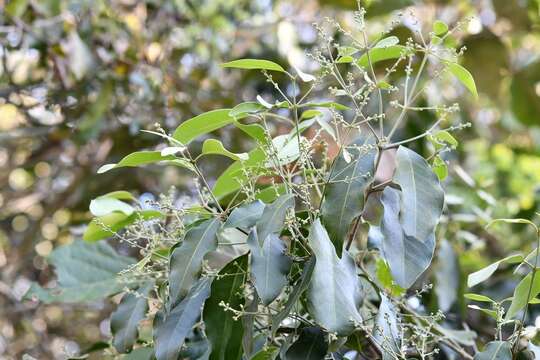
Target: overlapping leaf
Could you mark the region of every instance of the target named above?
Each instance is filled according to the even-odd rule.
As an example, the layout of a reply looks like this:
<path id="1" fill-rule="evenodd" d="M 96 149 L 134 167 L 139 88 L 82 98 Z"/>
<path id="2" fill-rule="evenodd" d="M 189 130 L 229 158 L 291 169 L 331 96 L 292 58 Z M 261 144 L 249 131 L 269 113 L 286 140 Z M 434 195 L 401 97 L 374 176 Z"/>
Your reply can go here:
<path id="1" fill-rule="evenodd" d="M 180 246 L 174 249 L 171 255 L 170 263 L 169 286 L 169 303 L 173 306 L 187 294 L 194 283 L 198 278 L 203 265 L 203 259 L 207 253 L 217 248 L 217 239 L 216 235 L 221 223 L 216 217 L 212 219 L 207 220 L 188 230 Z"/>
<path id="2" fill-rule="evenodd" d="M 427 240 L 434 230 L 438 222 L 441 215 L 444 203 L 444 193 L 437 177 L 433 172 L 425 159 L 412 150 L 402 146 L 400 146 L 396 154 L 396 170 L 393 178 L 394 182 L 400 185 L 402 192 L 401 220 L 405 234 L 410 237 L 413 237 L 421 241 Z"/>
<path id="3" fill-rule="evenodd" d="M 211 278 L 202 278 L 194 285 L 180 303 L 173 308 L 156 327 L 154 338 L 155 346 L 155 355 L 158 360 L 177 360 L 182 346 L 186 338 L 191 331 L 193 326 L 201 316 L 201 307 L 210 294 L 210 289 L 212 281 Z"/>
<path id="4" fill-rule="evenodd" d="M 392 275 L 397 284 L 404 288 L 409 288 L 431 263 L 435 246 L 435 238 L 434 233 L 429 234 L 427 239 L 418 240 L 414 237 L 407 235 L 403 229 L 400 220 L 400 192 L 388 186 L 383 192 L 381 199 L 384 208 L 384 212 L 380 229 L 382 236 L 380 248 L 382 254 L 389 265 Z"/>
<path id="5" fill-rule="evenodd" d="M 345 336 L 355 329 L 355 322 L 361 322 L 361 317 L 357 308 L 362 297 L 359 280 L 357 276 L 355 262 L 346 250 L 341 259 L 337 257 L 336 251 L 319 219 L 317 219 L 310 228 L 309 243 L 316 258 L 316 261 L 308 291 L 309 311 L 317 322 L 330 332 Z"/>
<path id="6" fill-rule="evenodd" d="M 401 345 L 400 330 L 398 327 L 397 309 L 387 296 L 382 295 L 378 314 L 377 312 L 376 323 L 374 333 L 374 337 L 377 342 L 377 345 L 381 351 L 383 360 L 394 360 L 400 352 Z"/>
<path id="7" fill-rule="evenodd" d="M 271 234 L 278 233 L 278 234 L 282 231 L 287 212 L 290 208 L 294 207 L 294 196 L 290 194 L 286 194 L 277 198 L 273 203 L 266 205 L 260 218 L 256 224 L 259 242 L 262 246 L 262 242 Z"/>
<path id="8" fill-rule="evenodd" d="M 218 277 L 213 283 L 211 289 L 211 295 L 204 304 L 203 318 L 206 328 L 206 333 L 211 345 L 211 349 L 210 360 L 239 360 L 242 356 L 242 349 L 243 327 L 241 321 L 238 321 L 233 318 L 234 314 L 225 310 L 221 304 L 226 304 L 235 309 L 239 309 L 244 302 L 242 288 L 246 279 L 245 273 L 247 270 L 248 256 L 244 255 L 232 261 L 220 271 Z"/>
<path id="9" fill-rule="evenodd" d="M 374 174 L 374 163 L 377 152 L 377 148 L 369 145 L 365 148 L 360 148 L 349 151 L 352 158 L 350 162 L 346 160 L 342 153 L 337 160 L 330 175 L 329 182 L 326 187 L 324 199 L 321 210 L 323 222 L 336 248 L 338 256 L 341 256 L 343 245 L 350 226 L 354 218 L 360 214 L 363 208 L 364 196 L 364 191 L 367 185 L 372 181 Z M 361 141 L 358 145 L 362 145 Z"/>
<path id="10" fill-rule="evenodd" d="M 144 285 L 132 293 L 128 293 L 124 295 L 117 308 L 112 314 L 110 319 L 111 329 L 113 336 L 113 345 L 119 353 L 124 353 L 130 350 L 137 340 L 139 322 L 144 319 L 148 310 L 148 304 L 147 297 L 154 284 L 150 283 Z"/>
<path id="11" fill-rule="evenodd" d="M 288 360 L 324 360 L 329 347 L 323 330 L 317 327 L 306 327 L 301 330 L 299 338 L 295 341 L 287 351 L 285 358 Z"/>
<path id="12" fill-rule="evenodd" d="M 287 283 L 287 278 L 292 262 L 290 258 L 285 254 L 286 246 L 277 234 L 271 233 L 264 240 L 261 245 L 258 238 L 256 227 L 250 233 L 248 237 L 247 242 L 251 252 L 251 262 L 250 271 L 257 293 L 261 299 L 263 304 L 268 305 L 275 300 Z"/>

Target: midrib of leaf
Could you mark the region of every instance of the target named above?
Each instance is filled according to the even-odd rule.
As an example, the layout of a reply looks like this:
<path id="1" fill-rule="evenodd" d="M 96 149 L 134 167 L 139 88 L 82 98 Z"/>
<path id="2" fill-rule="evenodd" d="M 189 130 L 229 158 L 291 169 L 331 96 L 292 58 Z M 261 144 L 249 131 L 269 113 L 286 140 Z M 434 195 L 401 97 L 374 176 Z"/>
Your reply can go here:
<path id="1" fill-rule="evenodd" d="M 415 210 L 413 216 L 414 214 L 415 235 L 417 231 L 417 215 L 419 211 L 416 197 L 417 191 L 414 171 L 411 159 L 408 153 L 407 152 L 407 157 L 409 169 L 410 169 L 412 185 L 414 192 L 413 200 L 414 202 L 413 206 Z M 422 241 L 424 239 L 417 239 Z"/>

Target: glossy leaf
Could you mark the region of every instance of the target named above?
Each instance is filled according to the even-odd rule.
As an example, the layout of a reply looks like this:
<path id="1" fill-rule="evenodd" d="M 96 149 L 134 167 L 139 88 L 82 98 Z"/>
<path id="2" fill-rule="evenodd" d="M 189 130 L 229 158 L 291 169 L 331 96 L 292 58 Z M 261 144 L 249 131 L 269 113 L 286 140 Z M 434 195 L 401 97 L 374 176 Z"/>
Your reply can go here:
<path id="1" fill-rule="evenodd" d="M 224 227 L 240 227 L 245 229 L 250 228 L 256 224 L 256 223 L 261 217 L 265 208 L 265 204 L 261 200 L 256 200 L 256 201 L 240 206 L 234 209 L 229 216 L 225 222 Z"/>
<path id="2" fill-rule="evenodd" d="M 328 344 L 323 330 L 317 327 L 306 327 L 301 329 L 299 337 L 289 348 L 286 353 L 286 360 L 324 360 L 328 350 Z"/>
<path id="3" fill-rule="evenodd" d="M 199 280 L 190 290 L 183 300 L 170 311 L 156 328 L 154 337 L 155 347 L 155 355 L 157 360 L 177 360 L 182 346 L 195 323 L 198 321 L 201 315 L 201 307 L 210 294 L 210 288 L 212 281 L 210 278 L 204 278 Z"/>
<path id="4" fill-rule="evenodd" d="M 414 237 L 406 235 L 400 223 L 400 192 L 388 186 L 383 192 L 381 199 L 384 209 L 380 230 L 383 236 L 380 248 L 382 255 L 389 265 L 392 275 L 397 284 L 406 289 L 413 285 L 416 280 L 427 268 L 430 264 L 432 259 L 435 246 L 435 237 L 433 233 L 428 235 L 427 239 L 418 240 Z"/>
<path id="5" fill-rule="evenodd" d="M 264 151 L 259 148 L 257 148 L 249 152 L 249 159 L 243 162 L 237 161 L 230 165 L 221 175 L 217 180 L 212 190 L 215 196 L 219 199 L 240 189 L 242 183 L 248 180 L 243 170 L 244 169 L 257 169 L 263 166 L 266 159 Z"/>
<path id="6" fill-rule="evenodd" d="M 130 284 L 124 283 L 117 275 L 135 262 L 134 258 L 119 255 L 106 242 L 88 243 L 81 241 L 76 241 L 71 244 L 61 246 L 54 250 L 48 258 L 48 262 L 55 267 L 58 284 L 57 288 L 46 289 L 34 283 L 25 295 L 25 299 L 35 298 L 45 303 L 62 302 L 72 303 L 98 300 L 119 292 Z"/>
<path id="7" fill-rule="evenodd" d="M 438 20 L 433 23 L 433 33 L 438 36 L 444 35 L 447 31 L 448 33 L 448 25 L 442 21 Z"/>
<path id="8" fill-rule="evenodd" d="M 267 143 L 268 138 L 267 138 L 265 129 L 260 125 L 258 124 L 243 124 L 235 120 L 234 125 L 234 126 L 238 128 L 259 143 L 263 144 Z"/>
<path id="9" fill-rule="evenodd" d="M 149 220 L 158 218 L 163 216 L 163 214 L 156 210 L 143 210 L 141 211 L 137 211 L 128 216 L 126 214 L 119 212 L 115 212 L 102 216 L 94 218 L 88 225 L 83 235 L 83 239 L 89 242 L 93 242 L 113 236 L 114 234 L 128 225 L 134 223 L 138 220 Z"/>
<path id="10" fill-rule="evenodd" d="M 474 356 L 474 360 L 512 360 L 512 346 L 510 342 L 504 341 L 493 341 L 488 343 L 483 351 L 478 353 Z"/>
<path id="11" fill-rule="evenodd" d="M 217 218 L 207 220 L 188 230 L 180 245 L 173 250 L 170 259 L 169 288 L 169 304 L 174 305 L 184 297 L 199 277 L 203 264 L 203 259 L 208 252 L 216 250 L 217 246 L 217 233 L 221 224 Z"/>
<path id="12" fill-rule="evenodd" d="M 124 294 L 117 308 L 112 314 L 110 320 L 111 331 L 113 335 L 113 345 L 119 353 L 124 353 L 130 350 L 137 340 L 138 334 L 138 326 L 141 320 L 145 319 L 148 308 L 148 303 L 147 298 L 150 291 L 152 290 L 153 284 L 145 284 L 145 285 L 133 292 Z"/>
<path id="13" fill-rule="evenodd" d="M 374 48 L 387 48 L 391 46 L 397 45 L 399 42 L 399 38 L 396 36 L 390 36 L 380 40 L 375 44 Z"/>
<path id="14" fill-rule="evenodd" d="M 449 70 L 477 99 L 478 95 L 474 79 L 469 71 L 462 66 L 456 63 L 448 62 L 447 65 Z"/>
<path id="15" fill-rule="evenodd" d="M 408 50 L 405 46 L 401 45 L 394 45 L 386 47 L 375 47 L 369 50 L 369 61 L 367 53 L 362 55 L 357 61 L 357 64 L 361 67 L 365 68 L 369 67 L 370 60 L 372 64 L 374 64 L 381 61 L 393 59 L 397 59 L 406 54 Z"/>
<path id="16" fill-rule="evenodd" d="M 354 218 L 360 215 L 363 208 L 364 196 L 364 191 L 366 187 L 372 180 L 375 172 L 374 168 L 377 149 L 370 146 L 368 150 L 360 149 L 356 149 L 348 150 L 352 158 L 349 163 L 343 153 L 339 156 L 329 177 L 329 182 L 326 188 L 321 210 L 323 224 L 327 230 L 335 246 L 338 256 L 341 256 L 342 249 L 350 226 Z"/>
<path id="17" fill-rule="evenodd" d="M 134 208 L 130 205 L 125 202 L 113 197 L 103 196 L 95 199 L 90 202 L 89 211 L 95 216 L 103 216 L 115 212 L 120 212 L 128 216 L 134 212 Z"/>
<path id="18" fill-rule="evenodd" d="M 245 271 L 247 271 L 248 256 L 244 255 L 228 263 L 219 273 L 218 278 L 213 282 L 211 290 L 211 295 L 204 305 L 203 318 L 205 324 L 207 336 L 211 344 L 211 349 L 210 360 L 239 360 L 242 356 L 242 349 L 243 327 L 241 321 L 238 321 L 233 318 L 234 314 L 224 309 L 220 304 L 225 303 L 235 309 L 239 309 L 244 302 L 242 294 L 242 288 L 246 280 Z"/>
<path id="19" fill-rule="evenodd" d="M 171 155 L 163 156 L 160 151 L 137 151 L 139 152 L 134 152 L 126 156 L 117 163 L 113 164 L 107 164 L 100 167 L 97 172 L 99 174 L 104 173 L 112 169 L 124 167 L 136 167 L 147 164 L 156 163 L 163 161 L 171 161 L 171 164 L 183 167 L 187 169 L 192 170 L 193 168 L 191 164 L 183 159 L 179 159 Z"/>
<path id="20" fill-rule="evenodd" d="M 511 319 L 521 310 L 525 308 L 527 304 L 539 294 L 540 294 L 540 274 L 536 274 L 533 279 L 533 273 L 531 272 L 524 277 L 519 283 L 514 290 L 513 298 L 510 306 L 508 310 L 505 315 L 506 319 Z"/>
<path id="21" fill-rule="evenodd" d="M 276 154 L 268 158 L 265 166 L 268 168 L 274 167 L 278 168 L 284 166 L 293 162 L 297 160 L 300 155 L 299 140 L 297 136 L 292 136 L 289 134 L 285 134 L 283 135 L 279 135 L 272 139 L 272 150 L 276 149 L 275 150 Z"/>
<path id="22" fill-rule="evenodd" d="M 301 277 L 294 286 L 282 310 L 278 313 L 272 318 L 272 334 L 275 334 L 280 326 L 281 322 L 287 318 L 294 307 L 300 298 L 302 294 L 307 288 L 311 280 L 316 261 L 315 257 L 311 257 L 304 265 Z"/>
<path id="23" fill-rule="evenodd" d="M 177 127 L 173 134 L 173 138 L 185 145 L 186 145 L 199 136 L 216 130 L 234 122 L 235 118 L 229 114 L 232 109 L 217 109 L 201 114 L 190 119 L 186 120 Z"/>
<path id="24" fill-rule="evenodd" d="M 362 297 L 354 261 L 348 252 L 344 252 L 341 259 L 336 255 L 336 251 L 319 219 L 317 219 L 310 228 L 309 243 L 316 258 L 316 261 L 308 291 L 309 312 L 317 322 L 330 332 L 340 335 L 347 335 L 355 329 L 355 322 L 361 322 L 361 317 L 357 308 Z"/>
<path id="25" fill-rule="evenodd" d="M 290 209 L 294 207 L 294 196 L 290 194 L 286 194 L 277 198 L 273 203 L 266 205 L 260 218 L 256 224 L 259 242 L 262 246 L 264 240 L 271 234 L 278 234 L 282 231 L 287 212 Z"/>
<path id="26" fill-rule="evenodd" d="M 234 108 L 230 110 L 229 115 L 235 118 L 241 118 L 251 114 L 255 114 L 261 112 L 266 111 L 267 108 L 258 102 L 251 101 L 249 102 L 244 102 L 235 106 Z"/>
<path id="27" fill-rule="evenodd" d="M 491 277 L 495 272 L 501 264 L 505 263 L 510 264 L 518 263 L 524 260 L 522 255 L 511 255 L 487 266 L 473 273 L 469 274 L 467 282 L 467 287 L 472 287 L 485 281 Z"/>
<path id="28" fill-rule="evenodd" d="M 285 254 L 286 246 L 276 233 L 270 233 L 262 242 L 262 247 L 260 244 L 260 240 L 257 235 L 257 231 L 255 227 L 249 234 L 247 241 L 251 254 L 251 262 L 250 271 L 253 282 L 258 294 L 264 305 L 268 305 L 275 300 L 287 283 L 287 278 L 292 262 L 290 258 Z"/>
<path id="29" fill-rule="evenodd" d="M 272 360 L 276 359 L 279 354 L 279 348 L 274 346 L 269 346 L 259 351 L 250 358 L 250 360 Z"/>
<path id="30" fill-rule="evenodd" d="M 330 108 L 336 110 L 350 110 L 351 108 L 345 105 L 335 102 L 327 101 L 325 102 L 311 102 L 303 104 L 302 107 L 313 107 Z"/>
<path id="31" fill-rule="evenodd" d="M 392 360 L 398 357 L 397 355 L 400 354 L 401 345 L 400 330 L 398 327 L 398 314 L 395 305 L 384 295 L 382 295 L 378 313 L 377 312 L 376 323 L 373 335 L 382 354 L 382 360 Z"/>
<path id="32" fill-rule="evenodd" d="M 213 139 L 208 139 L 203 142 L 202 153 L 204 155 L 222 155 L 230 158 L 234 160 L 247 160 L 250 156 L 246 153 L 235 153 L 231 152 L 224 147 L 220 140 Z"/>
<path id="33" fill-rule="evenodd" d="M 268 70 L 272 71 L 285 72 L 285 69 L 278 64 L 268 60 L 256 59 L 240 59 L 221 64 L 221 66 L 227 68 L 250 69 Z"/>
<path id="34" fill-rule="evenodd" d="M 480 302 L 487 302 L 494 303 L 494 300 L 486 296 L 480 294 L 468 293 L 467 293 L 463 296 L 467 299 Z"/>
<path id="35" fill-rule="evenodd" d="M 444 203 L 444 193 L 437 177 L 433 172 L 425 159 L 412 150 L 405 147 L 400 146 L 396 154 L 396 168 L 393 180 L 401 187 L 402 193 L 401 223 L 404 231 L 407 236 L 416 238 L 417 240 L 424 241 L 433 233 L 441 215 Z"/>

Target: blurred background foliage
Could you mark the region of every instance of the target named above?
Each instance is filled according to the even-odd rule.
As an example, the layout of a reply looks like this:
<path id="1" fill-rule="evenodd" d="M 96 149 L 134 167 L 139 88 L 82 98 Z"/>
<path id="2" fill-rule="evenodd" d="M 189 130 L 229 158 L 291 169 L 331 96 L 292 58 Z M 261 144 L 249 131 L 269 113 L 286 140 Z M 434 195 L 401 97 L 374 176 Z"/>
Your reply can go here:
<path id="1" fill-rule="evenodd" d="M 134 150 L 156 147 L 157 140 L 140 129 L 154 129 L 155 122 L 170 131 L 183 120 L 212 109 L 230 107 L 260 95 L 267 99 L 272 97 L 272 86 L 256 72 L 237 72 L 221 69 L 219 63 L 242 57 L 266 58 L 286 66 L 295 65 L 307 71 L 317 71 L 307 54 L 318 45 L 317 33 L 312 25 L 328 17 L 341 23 L 344 28 L 352 27 L 355 0 L 111 0 L 0 0 L 0 221 L 0 358 L 19 359 L 25 352 L 41 359 L 63 358 L 109 338 L 110 303 L 98 302 L 86 306 L 48 305 L 19 301 L 31 282 L 50 283 L 53 272 L 44 259 L 56 246 L 79 239 L 90 216 L 88 209 L 89 200 L 108 191 L 129 190 L 146 199 L 156 198 L 173 186 L 188 193 L 194 191 L 190 178 L 178 168 L 160 167 L 121 170 L 97 176 L 96 169 L 104 163 L 112 163 Z M 472 128 L 456 134 L 461 143 L 456 152 L 445 154 L 451 165 L 447 181 L 447 221 L 440 228 L 439 239 L 449 240 L 439 251 L 457 260 L 446 266 L 440 261 L 431 271 L 438 288 L 428 302 L 456 315 L 449 320 L 464 318 L 480 334 L 490 326 L 481 313 L 466 312 L 462 299 L 464 275 L 516 250 L 531 250 L 533 236 L 520 226 L 499 226 L 486 230 L 483 225 L 495 217 L 522 217 L 537 220 L 540 203 L 540 0 L 374 0 L 365 2 L 370 20 L 369 31 L 374 37 L 398 16 L 405 24 L 392 31 L 405 42 L 414 27 L 423 26 L 428 32 L 435 18 L 452 25 L 469 17 L 455 43 L 467 48 L 462 64 L 473 73 L 481 96 L 476 102 L 450 78 L 428 93 L 426 103 L 431 96 L 450 102 L 460 100 L 462 120 L 472 122 Z M 516 280 L 507 274 L 494 278 L 486 291 L 510 296 Z M 434 115 L 425 111 L 401 130 L 404 138 L 412 136 L 429 124 Z M 228 129 L 219 134 L 231 151 L 244 151 L 253 145 L 239 142 L 235 132 Z M 208 162 L 203 169 L 213 178 L 228 164 Z M 539 313 L 536 304 L 531 314 L 532 324 Z"/>

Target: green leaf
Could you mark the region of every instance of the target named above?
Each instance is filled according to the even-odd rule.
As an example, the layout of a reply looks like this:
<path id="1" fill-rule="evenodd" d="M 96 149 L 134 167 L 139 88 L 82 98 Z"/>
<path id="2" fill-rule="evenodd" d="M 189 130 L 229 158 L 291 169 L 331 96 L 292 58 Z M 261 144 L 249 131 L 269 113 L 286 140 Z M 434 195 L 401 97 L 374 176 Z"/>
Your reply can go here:
<path id="1" fill-rule="evenodd" d="M 286 352 L 286 360 L 324 360 L 328 350 L 328 343 L 326 340 L 325 334 L 322 329 L 315 327 L 303 327 L 298 338 Z"/>
<path id="2" fill-rule="evenodd" d="M 221 304 L 224 303 L 235 309 L 239 309 L 244 304 L 243 289 L 246 277 L 248 255 L 246 254 L 232 261 L 223 268 L 219 273 L 218 278 L 214 281 L 212 285 L 210 298 L 206 301 L 203 312 L 203 318 L 205 325 L 206 333 L 211 344 L 211 352 L 209 360 L 240 360 L 242 357 L 242 349 L 243 327 L 241 322 L 234 319 L 234 314 L 225 310 Z"/>
<path id="3" fill-rule="evenodd" d="M 288 210 L 294 207 L 294 196 L 290 194 L 285 194 L 276 199 L 272 204 L 266 205 L 260 218 L 256 224 L 259 242 L 262 246 L 264 240 L 272 233 L 279 234 L 283 229 L 286 216 Z"/>
<path id="4" fill-rule="evenodd" d="M 522 309 L 533 299 L 540 293 L 540 275 L 536 274 L 533 280 L 533 271 L 524 277 L 515 288 L 512 301 L 510 306 L 505 316 L 507 320 L 512 318 Z"/>
<path id="5" fill-rule="evenodd" d="M 474 356 L 474 360 L 512 360 L 512 346 L 510 342 L 504 341 L 492 341 L 488 343 L 483 351 L 478 353 Z"/>
<path id="6" fill-rule="evenodd" d="M 256 201 L 243 205 L 234 209 L 229 216 L 226 221 L 224 225 L 225 228 L 230 227 L 240 227 L 246 229 L 253 227 L 256 223 L 261 217 L 265 208 L 265 204 L 261 200 L 256 200 Z"/>
<path id="7" fill-rule="evenodd" d="M 374 47 L 375 48 L 387 48 L 391 46 L 397 45 L 399 42 L 399 38 L 396 36 L 389 36 L 378 41 Z"/>
<path id="8" fill-rule="evenodd" d="M 9 15 L 13 17 L 21 17 L 25 12 L 29 4 L 29 0 L 10 0 L 5 7 L 5 12 Z"/>
<path id="9" fill-rule="evenodd" d="M 188 169 L 193 171 L 192 165 L 183 159 L 179 159 L 171 155 L 163 156 L 160 151 L 138 151 L 140 152 L 135 152 L 128 155 L 122 159 L 118 163 L 112 164 L 107 164 L 100 167 L 97 172 L 99 174 L 104 173 L 112 169 L 124 167 L 137 167 L 142 165 L 164 161 L 170 161 L 174 164 Z"/>
<path id="10" fill-rule="evenodd" d="M 413 237 L 420 241 L 426 240 L 433 232 L 441 216 L 444 203 L 444 193 L 437 177 L 433 172 L 426 160 L 415 152 L 405 147 L 400 146 L 397 151 L 396 156 L 396 168 L 393 180 L 402 188 L 403 198 L 401 213 L 401 221 L 405 234 L 410 237 Z"/>
<path id="11" fill-rule="evenodd" d="M 336 333 L 340 336 L 349 334 L 355 329 L 355 324 L 362 321 L 358 308 L 361 298 L 361 294 L 354 261 L 348 252 L 344 252 L 341 259 L 336 255 L 336 251 L 319 219 L 311 225 L 308 241 L 316 258 L 315 266 L 308 290 L 308 310 L 315 320 L 329 332 Z"/>
<path id="12" fill-rule="evenodd" d="M 203 155 L 210 155 L 214 154 L 221 155 L 228 157 L 234 160 L 247 160 L 250 156 L 246 153 L 235 153 L 231 152 L 224 147 L 220 140 L 213 139 L 208 139 L 203 143 L 202 152 Z"/>
<path id="13" fill-rule="evenodd" d="M 234 108 L 230 110 L 229 115 L 235 118 L 242 118 L 248 115 L 266 111 L 268 109 L 258 102 L 251 101 L 249 102 L 244 102 L 235 106 Z"/>
<path id="14" fill-rule="evenodd" d="M 250 233 L 247 239 L 247 243 L 250 249 L 251 255 L 250 273 L 258 295 L 264 305 L 268 305 L 277 298 L 287 283 L 287 276 L 291 267 L 292 263 L 291 259 L 285 254 L 286 249 L 285 245 L 278 235 L 271 233 L 262 241 L 262 247 L 258 238 L 256 227 Z"/>
<path id="15" fill-rule="evenodd" d="M 405 289 L 402 288 L 393 281 L 392 275 L 389 267 L 387 263 L 382 259 L 377 259 L 376 266 L 376 273 L 377 279 L 381 284 L 391 295 L 395 296 L 399 296 L 405 293 Z"/>
<path id="16" fill-rule="evenodd" d="M 135 210 L 132 206 L 124 202 L 113 197 L 103 196 L 90 201 L 89 211 L 95 216 L 103 216 L 115 212 L 120 212 L 128 216 L 132 214 Z"/>
<path id="17" fill-rule="evenodd" d="M 285 72 L 285 70 L 278 64 L 268 60 L 256 59 L 241 59 L 221 64 L 222 67 L 228 68 L 251 69 L 268 70 L 272 71 Z"/>
<path id="18" fill-rule="evenodd" d="M 153 360 L 154 350 L 152 347 L 142 347 L 140 348 L 135 349 L 128 354 L 121 359 L 123 360 Z"/>
<path id="19" fill-rule="evenodd" d="M 298 280 L 288 298 L 287 301 L 281 311 L 275 315 L 272 319 L 272 325 L 271 329 L 273 336 L 279 328 L 282 321 L 286 319 L 300 298 L 302 294 L 308 286 L 311 280 L 316 261 L 315 257 L 311 257 L 304 265 L 300 279 Z"/>
<path id="20" fill-rule="evenodd" d="M 266 160 L 266 155 L 262 149 L 256 148 L 248 153 L 249 159 L 243 162 L 237 161 L 230 165 L 221 175 L 217 180 L 212 190 L 215 196 L 219 199 L 240 189 L 242 183 L 249 180 L 242 169 L 260 169 Z"/>
<path id="21" fill-rule="evenodd" d="M 345 105 L 339 103 L 328 101 L 326 102 L 313 102 L 302 104 L 302 107 L 313 107 L 330 108 L 336 110 L 350 110 L 351 108 Z"/>
<path id="22" fill-rule="evenodd" d="M 183 300 L 168 313 L 160 324 L 156 327 L 154 336 L 155 350 L 155 355 L 157 360 L 177 360 L 182 346 L 186 338 L 201 315 L 201 307 L 210 294 L 210 286 L 212 282 L 211 278 L 202 278 L 193 286 Z"/>
<path id="23" fill-rule="evenodd" d="M 148 283 L 141 287 L 133 293 L 126 293 L 122 298 L 117 308 L 112 314 L 110 320 L 110 325 L 113 336 L 113 345 L 119 353 L 126 353 L 132 348 L 136 341 L 138 336 L 138 328 L 139 322 L 145 318 L 148 310 L 148 303 L 147 298 L 149 293 L 153 287 L 153 283 Z"/>
<path id="24" fill-rule="evenodd" d="M 434 158 L 434 159 L 432 167 L 433 172 L 435 173 L 440 181 L 443 181 L 448 175 L 448 170 L 446 162 L 438 155 Z"/>
<path id="25" fill-rule="evenodd" d="M 135 201 L 136 199 L 130 192 L 122 190 L 118 190 L 120 191 L 114 191 L 100 196 L 97 198 L 112 198 L 120 200 L 126 200 Z"/>
<path id="26" fill-rule="evenodd" d="M 482 308 L 476 305 L 468 305 L 468 308 L 479 311 L 483 313 L 496 320 L 498 320 L 499 317 L 497 311 L 490 309 Z"/>
<path id="27" fill-rule="evenodd" d="M 301 120 L 310 119 L 316 117 L 322 116 L 323 114 L 321 111 L 312 109 L 309 109 L 303 112 L 302 113 L 300 117 Z"/>
<path id="28" fill-rule="evenodd" d="M 445 130 L 440 130 L 442 131 L 439 131 L 433 136 L 438 142 L 443 143 L 447 143 L 451 148 L 455 148 L 458 146 L 458 142 L 449 132 Z"/>
<path id="29" fill-rule="evenodd" d="M 376 346 L 381 350 L 383 360 L 392 360 L 397 358 L 400 353 L 401 345 L 400 329 L 398 327 L 398 313 L 395 305 L 383 294 L 381 297 L 381 301 L 376 319 L 376 325 L 373 332 L 374 339 L 377 341 Z"/>
<path id="30" fill-rule="evenodd" d="M 360 215 L 363 209 L 364 195 L 364 191 L 367 185 L 372 181 L 375 171 L 375 159 L 377 152 L 377 148 L 366 143 L 367 149 L 362 148 L 363 143 L 359 142 L 357 148 L 349 149 L 352 159 L 349 163 L 342 153 L 335 161 L 334 167 L 329 176 L 329 183 L 326 185 L 324 199 L 321 209 L 322 220 L 324 225 L 328 231 L 337 251 L 338 256 L 341 256 L 342 249 L 351 224 L 354 218 Z"/>
<path id="31" fill-rule="evenodd" d="M 100 242 L 92 244 L 81 241 L 76 241 L 71 244 L 61 246 L 54 250 L 48 258 L 48 262 L 54 267 L 58 280 L 58 287 L 50 289 L 46 289 L 34 283 L 25 295 L 25 299 L 36 298 L 44 303 L 63 302 L 70 303 L 92 301 L 104 298 L 119 292 L 129 285 L 121 281 L 117 274 L 136 262 L 134 258 L 118 255 L 113 248 L 104 242 Z"/>
<path id="32" fill-rule="evenodd" d="M 299 144 L 297 136 L 290 136 L 293 134 L 286 134 L 282 135 L 279 135 L 272 139 L 272 150 L 275 149 L 276 155 L 269 158 L 265 166 L 269 168 L 272 167 L 279 167 L 284 166 L 291 163 L 295 161 L 299 158 L 300 154 Z M 293 133 L 295 130 L 293 128 Z"/>
<path id="33" fill-rule="evenodd" d="M 485 302 L 494 303 L 495 301 L 488 297 L 480 294 L 471 293 L 467 293 L 463 295 L 466 299 L 467 299 L 480 302 Z"/>
<path id="34" fill-rule="evenodd" d="M 199 115 L 185 121 L 177 127 L 173 134 L 173 138 L 185 145 L 201 135 L 214 131 L 234 122 L 235 118 L 229 114 L 232 109 L 217 109 Z"/>
<path id="35" fill-rule="evenodd" d="M 427 238 L 420 240 L 414 237 L 406 235 L 400 223 L 400 204 L 403 203 L 400 198 L 400 192 L 390 187 L 384 189 L 381 199 L 384 209 L 380 230 L 383 236 L 380 248 L 382 255 L 389 265 L 392 275 L 397 284 L 403 288 L 408 289 L 427 268 L 430 264 L 432 259 L 435 246 L 435 238 L 434 233 L 430 234 Z"/>
<path id="36" fill-rule="evenodd" d="M 258 142 L 262 144 L 268 143 L 267 142 L 267 138 L 265 130 L 261 125 L 257 124 L 242 124 L 239 122 L 235 121 L 234 126 L 238 128 L 249 136 L 254 139 Z"/>
<path id="37" fill-rule="evenodd" d="M 477 99 L 478 95 L 474 79 L 469 71 L 462 66 L 456 63 L 448 62 L 447 65 L 449 70 Z"/>
<path id="38" fill-rule="evenodd" d="M 493 224 L 501 222 L 505 223 L 514 224 L 525 224 L 529 225 L 533 227 L 536 233 L 539 233 L 539 230 L 537 226 L 531 221 L 526 219 L 518 218 L 511 218 L 509 219 L 502 218 L 498 219 L 495 219 L 489 222 L 486 226 L 486 228 L 490 228 Z"/>
<path id="39" fill-rule="evenodd" d="M 173 306 L 185 296 L 199 277 L 202 269 L 204 256 L 209 252 L 217 249 L 217 232 L 221 225 L 220 221 L 216 218 L 205 221 L 190 229 L 186 232 L 185 236 L 180 245 L 173 250 L 170 258 L 169 289 L 169 304 Z"/>
<path id="40" fill-rule="evenodd" d="M 83 239 L 89 242 L 93 242 L 110 237 L 115 235 L 115 233 L 138 220 L 148 220 L 158 218 L 164 216 L 161 212 L 154 210 L 135 211 L 129 216 L 121 212 L 115 212 L 102 216 L 94 218 L 88 225 L 83 235 Z"/>
<path id="41" fill-rule="evenodd" d="M 367 68 L 369 65 L 369 60 L 370 60 L 372 64 L 374 64 L 381 61 L 399 58 L 407 53 L 408 49 L 402 45 L 394 45 L 386 47 L 375 47 L 369 50 L 369 59 L 368 61 L 368 54 L 366 53 L 361 56 L 357 61 L 357 63 L 360 67 Z"/>
<path id="42" fill-rule="evenodd" d="M 498 268 L 500 264 L 506 263 L 511 264 L 518 263 L 524 260 L 522 255 L 511 255 L 492 264 L 473 273 L 468 276 L 467 285 L 468 287 L 472 287 L 477 285 L 485 281 L 493 275 Z"/>
<path id="43" fill-rule="evenodd" d="M 250 360 L 272 360 L 276 359 L 279 354 L 279 348 L 274 346 L 269 346 L 259 351 L 250 358 Z"/>
<path id="44" fill-rule="evenodd" d="M 438 36 L 444 35 L 448 30 L 448 26 L 445 22 L 438 20 L 433 23 L 433 33 Z"/>

